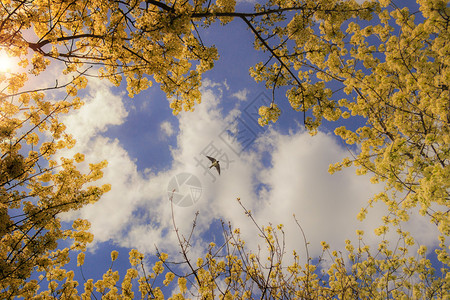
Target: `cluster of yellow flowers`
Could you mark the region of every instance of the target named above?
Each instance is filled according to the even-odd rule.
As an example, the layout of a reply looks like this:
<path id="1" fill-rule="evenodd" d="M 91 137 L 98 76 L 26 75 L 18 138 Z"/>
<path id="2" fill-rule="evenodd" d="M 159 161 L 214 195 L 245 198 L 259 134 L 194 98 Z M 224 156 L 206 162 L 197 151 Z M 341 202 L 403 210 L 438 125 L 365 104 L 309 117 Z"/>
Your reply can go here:
<path id="1" fill-rule="evenodd" d="M 262 126 L 266 125 L 271 121 L 275 123 L 278 119 L 281 113 L 281 111 L 277 105 L 278 104 L 271 104 L 270 107 L 262 106 L 259 108 L 259 112 L 260 118 L 258 119 L 258 123 Z"/>

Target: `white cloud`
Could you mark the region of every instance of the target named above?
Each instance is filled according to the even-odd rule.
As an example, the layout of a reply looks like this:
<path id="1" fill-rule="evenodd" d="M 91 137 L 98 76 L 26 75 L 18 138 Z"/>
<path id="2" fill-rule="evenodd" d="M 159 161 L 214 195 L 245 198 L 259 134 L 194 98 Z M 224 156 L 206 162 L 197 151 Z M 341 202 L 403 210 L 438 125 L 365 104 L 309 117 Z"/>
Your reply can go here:
<path id="1" fill-rule="evenodd" d="M 123 123 L 128 113 L 126 111 L 122 102 L 122 98 L 124 94 L 120 95 L 113 94 L 109 88 L 113 85 L 106 81 L 93 78 L 89 80 L 89 94 L 84 98 L 85 104 L 77 111 L 64 118 L 64 122 L 68 128 L 68 132 L 72 134 L 79 144 L 85 144 L 92 138 L 105 131 L 106 131 L 107 127 L 113 125 L 119 125 Z"/>
<path id="2" fill-rule="evenodd" d="M 229 90 L 230 88 L 230 87 L 226 79 L 225 79 L 223 83 L 224 87 L 225 85 L 226 90 Z"/>
<path id="3" fill-rule="evenodd" d="M 123 122 L 126 115 L 120 97 L 112 99 L 106 87 L 94 86 L 97 91 L 83 109 L 73 114 L 67 119 L 68 129 L 83 141 L 72 151 L 85 153 L 88 161 L 107 159 L 109 163 L 102 181 L 112 183 L 112 189 L 99 202 L 71 215 L 70 218 L 79 217 L 88 218 L 92 224 L 92 231 L 99 242 L 111 239 L 122 246 L 139 249 L 144 252 L 154 252 L 154 244 L 164 251 L 178 253 L 177 242 L 173 228 L 171 206 L 168 197 L 167 185 L 172 177 L 183 172 L 190 172 L 200 179 L 202 186 L 202 195 L 200 201 L 188 208 L 174 206 L 174 218 L 181 234 L 187 235 L 190 231 L 195 214 L 199 212 L 196 228 L 193 254 L 203 252 L 205 240 L 199 238 L 207 231 L 215 220 L 230 221 L 233 225 L 240 228 L 247 245 L 255 246 L 260 240 L 255 227 L 244 213 L 236 198 L 240 197 L 243 204 L 252 211 L 255 219 L 260 225 L 284 223 L 288 248 L 303 251 L 304 247 L 300 232 L 292 215 L 296 215 L 310 243 L 311 256 L 321 254 L 320 241 L 325 240 L 335 248 L 342 249 L 345 238 L 355 238 L 355 229 L 364 229 L 367 233 L 368 244 L 377 245 L 377 240 L 372 233 L 374 228 L 380 224 L 380 216 L 384 209 L 381 205 L 372 209 L 366 221 L 360 224 L 355 216 L 379 187 L 369 184 L 366 177 L 356 177 L 350 168 L 331 176 L 327 173 L 328 165 L 348 155 L 331 135 L 320 133 L 313 137 L 301 130 L 288 134 L 282 134 L 270 129 L 257 139 L 254 149 L 237 156 L 219 139 L 222 132 L 234 119 L 240 111 L 234 110 L 225 117 L 217 106 L 220 100 L 212 89 L 203 89 L 203 102 L 192 112 L 180 114 L 176 149 L 172 150 L 173 161 L 170 170 L 148 174 L 139 172 L 135 162 L 117 141 L 100 136 L 107 126 Z M 203 153 L 208 146 L 213 145 L 231 160 L 229 165 L 221 158 L 222 173 L 214 183 L 199 163 L 207 163 Z M 431 238 L 424 234 L 433 229 L 431 225 L 421 223 L 410 227 L 418 233 L 423 243 L 430 243 Z M 264 167 L 262 157 L 270 157 L 271 167 Z M 165 122 L 160 126 L 163 131 L 170 127 Z M 258 184 L 263 184 L 263 188 L 257 190 Z"/>
<path id="4" fill-rule="evenodd" d="M 228 91 L 230 88 L 228 84 L 226 79 L 222 82 L 216 82 L 211 80 L 207 78 L 204 78 L 202 82 L 202 88 L 205 89 L 216 89 L 216 91 L 220 94 L 218 95 L 222 95 L 224 90 Z"/>
<path id="5" fill-rule="evenodd" d="M 165 121 L 161 123 L 160 128 L 161 131 L 165 136 L 170 137 L 174 134 L 174 130 L 171 123 L 169 121 Z"/>
<path id="6" fill-rule="evenodd" d="M 303 240 L 294 238 L 301 233 L 295 222 L 293 215 L 294 214 L 305 232 L 312 253 L 316 254 L 320 253 L 320 241 L 326 241 L 333 246 L 342 246 L 345 239 L 354 237 L 355 230 L 363 226 L 355 219 L 360 207 L 365 206 L 368 199 L 379 187 L 369 184 L 366 178 L 354 177 L 351 169 L 331 175 L 327 172 L 329 164 L 340 160 L 348 154 L 340 147 L 332 136 L 320 132 L 312 138 L 307 132 L 300 131 L 289 135 L 281 135 L 275 132 L 270 132 L 259 141 L 262 148 L 272 152 L 272 168 L 261 170 L 260 179 L 269 188 L 262 196 L 264 203 L 254 214 L 261 220 L 270 220 L 273 224 L 285 224 L 287 240 L 297 240 L 296 245 L 289 245 L 297 248 L 303 245 Z"/>
<path id="7" fill-rule="evenodd" d="M 241 90 L 237 92 L 232 94 L 232 97 L 234 97 L 241 101 L 243 101 L 247 100 L 247 96 L 249 92 L 249 90 L 248 89 L 244 89 L 242 90 Z"/>

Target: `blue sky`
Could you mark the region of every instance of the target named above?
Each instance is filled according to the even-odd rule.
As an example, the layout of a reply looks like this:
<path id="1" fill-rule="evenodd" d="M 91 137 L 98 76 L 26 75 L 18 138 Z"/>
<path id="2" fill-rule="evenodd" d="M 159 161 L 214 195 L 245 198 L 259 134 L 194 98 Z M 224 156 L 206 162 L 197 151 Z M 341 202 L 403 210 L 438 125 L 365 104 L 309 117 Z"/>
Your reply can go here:
<path id="1" fill-rule="evenodd" d="M 97 184 L 112 183 L 112 190 L 97 203 L 63 216 L 64 220 L 69 221 L 79 217 L 89 219 L 95 239 L 91 249 L 91 270 L 98 264 L 103 271 L 109 267 L 109 254 L 112 249 L 136 249 L 148 255 L 155 254 L 155 244 L 162 251 L 177 257 L 179 250 L 173 230 L 170 204 L 167 191 L 170 180 L 178 174 L 187 173 L 195 175 L 201 183 L 201 195 L 194 205 L 187 207 L 175 207 L 176 222 L 182 233 L 189 233 L 195 213 L 199 213 L 191 257 L 203 254 L 206 245 L 216 236 L 219 220 L 230 221 L 233 226 L 241 228 L 242 235 L 252 251 L 263 241 L 257 238 L 256 229 L 245 215 L 236 200 L 238 196 L 247 209 L 251 209 L 259 226 L 285 224 L 288 254 L 294 249 L 301 253 L 304 247 L 300 232 L 293 218 L 293 213 L 302 226 L 310 245 L 310 256 L 321 254 L 320 241 L 328 241 L 333 249 L 343 249 L 346 239 L 356 240 L 356 228 L 366 231 L 366 243 L 375 247 L 381 239 L 373 235 L 373 230 L 381 224 L 380 217 L 385 211 L 382 205 L 375 206 L 364 223 L 356 221 L 356 215 L 374 193 L 381 191 L 383 187 L 369 184 L 369 177 L 354 175 L 354 169 L 348 169 L 333 175 L 327 173 L 328 165 L 350 155 L 333 133 L 335 125 L 327 123 L 314 138 L 304 131 L 302 124 L 302 114 L 291 109 L 282 91 L 278 92 L 276 100 L 283 113 L 277 123 L 263 128 L 256 127 L 250 104 L 265 102 L 270 94 L 262 84 L 257 84 L 249 75 L 248 68 L 267 56 L 252 49 L 253 37 L 239 19 L 226 26 L 214 25 L 201 35 L 207 45 L 216 44 L 220 57 L 213 70 L 204 75 L 202 93 L 202 103 L 196 107 L 194 112 L 183 112 L 174 117 L 169 107 L 169 102 L 156 84 L 131 100 L 123 87 L 114 87 L 106 81 L 91 79 L 87 88 L 82 94 L 85 105 L 65 118 L 67 129 L 78 141 L 75 147 L 61 154 L 67 157 L 79 152 L 86 154 L 86 162 L 83 166 L 106 159 L 109 163 L 103 179 Z M 405 226 L 412 232 L 418 243 L 433 246 L 435 228 L 425 220 L 413 217 Z M 205 173 L 198 161 L 207 164 L 206 154 L 213 149 L 221 152 L 222 173 L 219 177 L 214 171 Z M 232 144 L 225 142 L 227 130 L 243 131 L 243 139 Z M 121 251 L 117 267 L 128 268 L 127 252 Z M 45 73 L 48 78 L 57 77 L 59 67 L 55 65 Z M 29 84 L 37 84 L 33 78 Z"/>

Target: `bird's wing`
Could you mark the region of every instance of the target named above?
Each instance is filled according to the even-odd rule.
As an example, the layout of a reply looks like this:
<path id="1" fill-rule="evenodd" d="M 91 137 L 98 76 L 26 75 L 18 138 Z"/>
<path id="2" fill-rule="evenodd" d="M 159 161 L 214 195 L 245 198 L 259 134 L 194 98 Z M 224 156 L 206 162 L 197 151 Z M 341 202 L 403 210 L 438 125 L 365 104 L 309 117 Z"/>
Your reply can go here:
<path id="1" fill-rule="evenodd" d="M 216 163 L 215 166 L 220 176 L 220 167 L 219 163 Z"/>
<path id="2" fill-rule="evenodd" d="M 209 156 L 205 156 L 213 163 L 217 160 L 216 159 Z"/>

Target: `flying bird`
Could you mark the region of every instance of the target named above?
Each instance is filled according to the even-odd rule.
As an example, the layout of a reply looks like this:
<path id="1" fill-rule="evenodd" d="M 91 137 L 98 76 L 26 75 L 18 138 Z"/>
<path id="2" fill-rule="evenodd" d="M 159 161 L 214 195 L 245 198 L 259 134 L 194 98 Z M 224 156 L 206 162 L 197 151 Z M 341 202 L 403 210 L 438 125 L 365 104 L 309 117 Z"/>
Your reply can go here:
<path id="1" fill-rule="evenodd" d="M 220 176 L 220 168 L 219 161 L 212 157 L 208 156 L 206 156 L 212 163 L 210 167 L 209 168 L 215 167 L 217 170 Z"/>

